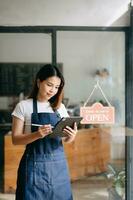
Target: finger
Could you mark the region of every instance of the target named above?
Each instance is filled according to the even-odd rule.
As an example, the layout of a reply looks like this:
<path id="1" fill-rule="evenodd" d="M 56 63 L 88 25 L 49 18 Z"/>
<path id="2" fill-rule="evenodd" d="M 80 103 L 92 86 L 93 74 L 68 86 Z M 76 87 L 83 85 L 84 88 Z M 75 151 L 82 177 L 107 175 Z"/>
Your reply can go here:
<path id="1" fill-rule="evenodd" d="M 49 133 L 53 132 L 52 131 L 51 129 L 45 129 L 44 132 Z"/>
<path id="2" fill-rule="evenodd" d="M 74 126 L 74 130 L 77 131 L 77 123 L 75 121 Z"/>
<path id="3" fill-rule="evenodd" d="M 52 127 L 50 126 L 51 127 L 46 127 L 45 129 L 46 131 L 51 133 L 52 131 Z"/>
<path id="4" fill-rule="evenodd" d="M 64 129 L 63 132 L 65 135 L 71 137 L 72 136 L 70 132 L 67 132 L 69 131 Z"/>
<path id="5" fill-rule="evenodd" d="M 49 127 L 43 127 L 45 128 L 41 127 L 38 129 L 43 133 L 41 134 L 51 133 L 52 131 L 53 130 Z"/>
<path id="6" fill-rule="evenodd" d="M 75 125 L 75 129 L 70 128 L 72 127 L 66 126 L 66 128 L 65 129 L 71 132 L 73 135 L 77 133 L 77 125 Z"/>
<path id="7" fill-rule="evenodd" d="M 43 133 L 47 132 L 47 128 L 41 127 L 39 127 L 39 131 L 42 133 Z"/>
<path id="8" fill-rule="evenodd" d="M 43 130 L 47 129 L 51 129 L 51 125 L 45 125 L 38 127 Z"/>
<path id="9" fill-rule="evenodd" d="M 71 127 L 67 126 L 64 128 L 71 131 L 73 131 L 73 129 Z"/>
<path id="10" fill-rule="evenodd" d="M 63 132 L 64 132 L 68 135 L 71 136 L 75 136 L 77 134 L 73 131 L 71 131 L 67 129 L 64 129 Z"/>

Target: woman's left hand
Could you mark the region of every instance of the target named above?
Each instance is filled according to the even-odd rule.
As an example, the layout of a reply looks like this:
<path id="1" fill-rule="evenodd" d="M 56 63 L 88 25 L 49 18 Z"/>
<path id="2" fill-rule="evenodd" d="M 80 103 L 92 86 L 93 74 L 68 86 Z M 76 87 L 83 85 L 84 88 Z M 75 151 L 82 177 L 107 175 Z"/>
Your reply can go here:
<path id="1" fill-rule="evenodd" d="M 64 140 L 66 142 L 72 142 L 74 140 L 77 133 L 77 125 L 75 121 L 74 126 L 73 130 L 71 127 L 67 126 L 64 128 L 63 132 L 67 135 Z"/>

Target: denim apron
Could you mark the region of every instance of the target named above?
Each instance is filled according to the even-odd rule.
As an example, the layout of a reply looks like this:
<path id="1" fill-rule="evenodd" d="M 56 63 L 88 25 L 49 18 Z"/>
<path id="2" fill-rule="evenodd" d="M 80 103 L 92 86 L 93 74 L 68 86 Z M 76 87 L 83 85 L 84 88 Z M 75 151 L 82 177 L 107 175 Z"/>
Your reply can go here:
<path id="1" fill-rule="evenodd" d="M 20 162 L 18 173 L 17 185 L 16 196 L 16 200 L 73 200 L 70 181 L 67 164 L 62 143 L 62 139 L 60 137 L 52 138 L 49 135 L 45 137 L 29 144 L 28 144 Z M 42 124 L 51 124 L 53 127 L 57 123 L 60 118 L 59 114 L 57 112 L 51 113 L 37 113 L 37 101 L 33 99 L 33 112 L 31 118 L 31 123 Z M 36 131 L 38 127 L 31 127 L 32 132 Z"/>

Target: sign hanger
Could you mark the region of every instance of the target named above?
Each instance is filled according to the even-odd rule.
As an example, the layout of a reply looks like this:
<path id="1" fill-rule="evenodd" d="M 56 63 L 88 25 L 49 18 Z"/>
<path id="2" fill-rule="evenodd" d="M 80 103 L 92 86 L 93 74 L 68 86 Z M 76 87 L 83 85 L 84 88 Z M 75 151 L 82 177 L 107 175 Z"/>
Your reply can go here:
<path id="1" fill-rule="evenodd" d="M 84 107 L 85 107 L 91 98 L 94 93 L 96 89 L 99 89 L 107 103 L 108 103 L 109 106 L 112 106 L 110 102 L 108 100 L 101 87 L 100 86 L 99 82 L 98 80 L 96 84 L 95 84 L 93 89 L 88 98 L 85 102 L 83 106 Z"/>
<path id="2" fill-rule="evenodd" d="M 96 84 L 95 84 L 93 89 L 87 100 L 85 102 L 83 106 L 84 107 L 80 107 L 80 116 L 84 118 L 83 119 L 81 122 L 83 124 L 114 124 L 115 122 L 115 109 L 108 100 L 101 87 L 100 86 L 98 80 Z M 90 106 L 86 107 L 86 106 L 96 89 L 99 89 L 107 103 L 108 103 L 108 106 L 104 106 L 99 102 L 97 102 L 93 104 Z"/>

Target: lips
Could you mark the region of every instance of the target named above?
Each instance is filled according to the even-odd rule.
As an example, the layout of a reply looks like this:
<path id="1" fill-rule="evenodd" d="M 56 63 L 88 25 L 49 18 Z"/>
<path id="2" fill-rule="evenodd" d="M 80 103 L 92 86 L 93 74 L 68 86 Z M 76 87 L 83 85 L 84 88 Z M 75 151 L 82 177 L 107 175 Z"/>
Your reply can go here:
<path id="1" fill-rule="evenodd" d="M 51 94 L 47 93 L 48 96 L 53 96 L 53 94 Z"/>

